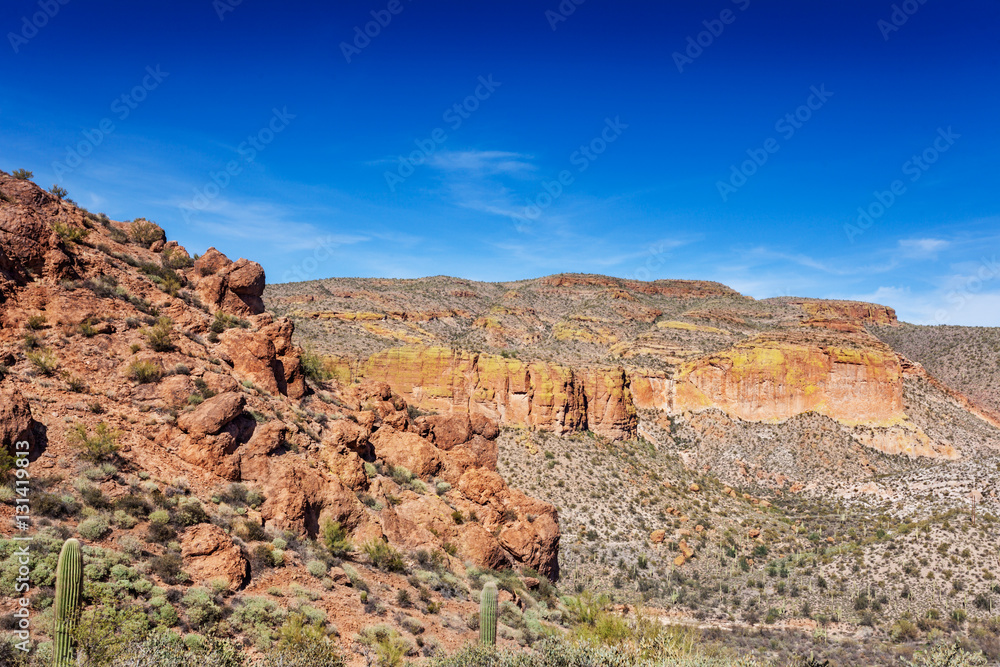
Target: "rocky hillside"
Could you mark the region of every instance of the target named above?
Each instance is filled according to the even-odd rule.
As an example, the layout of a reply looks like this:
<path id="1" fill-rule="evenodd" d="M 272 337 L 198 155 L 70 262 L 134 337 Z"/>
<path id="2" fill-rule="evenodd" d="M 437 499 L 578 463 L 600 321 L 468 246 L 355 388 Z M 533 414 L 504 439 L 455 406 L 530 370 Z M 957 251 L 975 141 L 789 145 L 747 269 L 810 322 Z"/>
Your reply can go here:
<path id="1" fill-rule="evenodd" d="M 344 382 L 383 381 L 417 408 L 441 415 L 482 415 L 500 423 L 499 471 L 508 482 L 556 505 L 562 521 L 561 573 L 571 587 L 604 590 L 624 601 L 640 600 L 727 630 L 763 619 L 775 626 L 800 628 L 846 641 L 890 640 L 924 617 L 914 637 L 952 630 L 925 617 L 988 618 L 997 596 L 993 541 L 999 539 L 1000 430 L 992 414 L 897 349 L 892 335 L 905 329 L 890 308 L 872 304 L 792 298 L 756 301 L 718 284 L 683 281 L 637 282 L 599 276 L 565 275 L 501 284 L 437 277 L 416 280 L 338 279 L 269 286 L 263 295 L 269 312 L 294 320 L 301 343 L 325 356 L 324 371 Z"/>
<path id="2" fill-rule="evenodd" d="M 420 409 L 485 416 L 505 425 L 547 430 L 559 434 L 589 431 L 617 440 L 649 434 L 656 424 L 674 431 L 712 411 L 740 424 L 782 424 L 801 415 L 817 414 L 846 429 L 861 451 L 953 461 L 973 454 L 996 423 L 988 414 L 966 429 L 942 430 L 938 422 L 918 418 L 928 406 L 907 403 L 907 396 L 926 395 L 929 400 L 961 405 L 965 398 L 936 383 L 924 370 L 867 330 L 875 325 L 888 332 L 900 327 L 892 309 L 872 304 L 785 298 L 757 302 L 716 283 L 685 281 L 637 282 L 599 276 L 563 275 L 515 283 L 490 284 L 440 277 L 415 280 L 334 279 L 269 287 L 265 295 L 269 310 L 296 322 L 302 340 L 328 356 L 326 371 L 345 382 L 360 379 L 382 380 Z M 798 484 L 815 488 L 865 480 L 846 473 L 866 457 L 835 457 L 821 474 L 806 467 L 773 471 L 786 475 L 788 487 Z M 719 454 L 705 464 L 723 463 Z M 922 394 L 907 389 L 927 385 Z M 731 476 L 728 483 L 746 482 Z"/>
<path id="3" fill-rule="evenodd" d="M 948 326 L 928 326 L 903 324 L 896 327 L 875 326 L 871 329 L 874 334 L 905 356 L 923 365 L 930 374 L 971 399 L 979 406 L 990 411 L 995 418 L 1000 419 L 1000 328 Z"/>
<path id="4" fill-rule="evenodd" d="M 107 595 L 146 624 L 191 633 L 220 632 L 261 650 L 276 641 L 286 622 L 315 625 L 320 634 L 337 632 L 345 648 L 364 639 L 363 628 L 383 623 L 413 652 L 459 645 L 474 636 L 465 620 L 476 604 L 477 573 L 510 570 L 507 602 L 518 599 L 517 618 L 530 607 L 536 633 L 553 590 L 544 578 L 557 579 L 560 532 L 554 507 L 508 486 L 496 471 L 498 424 L 481 414 L 423 415 L 384 382 L 322 382 L 304 365 L 291 320 L 264 311 L 265 275 L 259 263 L 230 259 L 215 249 L 194 257 L 145 219 L 122 223 L 89 212 L 22 179 L 0 172 L 0 446 L 3 479 L 0 513 L 5 537 L 17 531 L 36 537 L 30 591 L 40 641 L 50 633 L 53 565 L 62 538 L 78 534 L 86 544 L 87 595 L 96 610 Z M 29 447 L 28 517 L 24 516 L 11 474 L 12 456 Z M 18 568 L 14 542 L 0 542 L 0 578 L 11 591 Z M 4 595 L 0 610 L 8 619 L 16 600 Z"/>

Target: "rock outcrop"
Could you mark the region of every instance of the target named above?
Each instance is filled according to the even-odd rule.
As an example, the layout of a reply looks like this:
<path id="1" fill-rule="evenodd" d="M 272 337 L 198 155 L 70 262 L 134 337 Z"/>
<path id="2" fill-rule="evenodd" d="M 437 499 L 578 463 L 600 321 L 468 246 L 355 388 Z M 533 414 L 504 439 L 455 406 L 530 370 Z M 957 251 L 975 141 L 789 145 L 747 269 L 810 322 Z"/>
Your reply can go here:
<path id="1" fill-rule="evenodd" d="M 184 560 L 184 570 L 196 584 L 209 584 L 214 580 L 221 578 L 226 581 L 230 591 L 235 592 L 244 586 L 250 575 L 249 563 L 242 551 L 221 527 L 211 524 L 204 523 L 187 528 L 181 539 L 182 556 Z"/>
<path id="2" fill-rule="evenodd" d="M 28 442 L 29 451 L 33 451 L 35 444 L 34 428 L 35 423 L 33 419 L 29 403 L 16 388 L 7 384 L 0 384 L 0 447 L 4 448 L 12 455 L 16 450 L 16 443 L 21 442 Z"/>
<path id="3" fill-rule="evenodd" d="M 561 433 L 589 429 L 612 438 L 622 438 L 634 434 L 637 420 L 627 376 L 622 368 L 598 368 L 576 371 L 558 364 L 539 362 L 527 363 L 499 356 L 461 352 L 443 348 L 404 347 L 392 349 L 374 356 L 355 370 L 359 375 L 388 383 L 398 392 L 416 405 L 486 417 L 506 424 L 517 424 Z"/>
<path id="4" fill-rule="evenodd" d="M 200 505 L 234 531 L 247 525 L 248 542 L 261 542 L 261 526 L 273 536 L 288 530 L 315 538 L 327 521 L 339 522 L 358 546 L 370 540 L 388 540 L 398 548 L 420 548 L 445 555 L 458 570 L 466 560 L 486 567 L 530 567 L 557 578 L 559 529 L 554 508 L 510 489 L 496 473 L 498 426 L 482 414 L 411 416 L 408 403 L 387 384 L 371 381 L 356 384 L 314 381 L 315 393 L 309 391 L 291 320 L 263 313 L 264 272 L 260 265 L 243 259 L 233 262 L 213 248 L 192 263 L 188 253 L 147 220 L 123 223 L 90 213 L 0 171 L 0 391 L 0 447 L 43 434 L 31 415 L 35 400 L 60 419 L 46 420 L 47 452 L 71 460 L 80 450 L 77 433 L 85 433 L 97 447 L 114 444 L 122 466 L 141 474 L 144 495 L 190 493 L 183 505 Z M 232 592 L 245 585 L 250 574 L 243 547 L 193 509 L 180 541 L 185 571 L 198 586 L 222 576 Z M 235 488 L 250 489 L 263 501 L 216 513 L 209 504 Z M 496 498 L 466 496 L 462 479 L 488 472 Z M 109 480 L 109 494 L 128 493 L 127 488 Z M 153 552 L 171 551 L 170 544 L 149 544 Z M 33 393 L 23 395 L 16 389 L 30 381 Z M 613 410 L 600 414 L 609 423 L 615 419 Z M 25 351 L 24 336 L 38 357 Z"/>
<path id="5" fill-rule="evenodd" d="M 265 285 L 265 273 L 260 264 L 242 258 L 233 262 L 213 247 L 194 263 L 195 273 L 200 277 L 197 281 L 197 291 L 202 300 L 213 309 L 237 316 L 255 315 L 264 312 L 264 305 L 261 298 Z"/>

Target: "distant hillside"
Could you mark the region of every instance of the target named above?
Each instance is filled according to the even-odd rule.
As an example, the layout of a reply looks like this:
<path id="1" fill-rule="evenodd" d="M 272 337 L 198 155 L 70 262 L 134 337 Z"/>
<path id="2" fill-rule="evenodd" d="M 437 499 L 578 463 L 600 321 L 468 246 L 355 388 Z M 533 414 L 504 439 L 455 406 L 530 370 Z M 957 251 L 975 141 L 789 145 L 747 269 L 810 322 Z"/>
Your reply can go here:
<path id="1" fill-rule="evenodd" d="M 909 324 L 893 327 L 878 326 L 872 329 L 873 333 L 903 355 L 923 365 L 928 372 L 949 386 L 959 391 L 996 414 L 1000 414 L 1000 328 L 949 326 L 925 326 Z"/>

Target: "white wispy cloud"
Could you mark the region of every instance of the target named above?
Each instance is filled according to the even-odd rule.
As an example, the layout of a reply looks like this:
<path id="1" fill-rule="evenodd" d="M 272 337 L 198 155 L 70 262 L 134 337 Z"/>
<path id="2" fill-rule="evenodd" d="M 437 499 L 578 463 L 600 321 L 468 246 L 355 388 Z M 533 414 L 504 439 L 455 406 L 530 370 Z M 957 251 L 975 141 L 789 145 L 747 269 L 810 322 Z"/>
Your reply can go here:
<path id="1" fill-rule="evenodd" d="M 905 255 L 909 257 L 936 257 L 938 253 L 951 247 L 951 242 L 943 239 L 933 238 L 921 238 L 917 239 L 901 239 L 898 243 L 900 251 Z"/>
<path id="2" fill-rule="evenodd" d="M 518 152 L 500 151 L 466 150 L 468 151 L 442 151 L 433 155 L 429 161 L 430 166 L 442 170 L 454 172 L 470 172 L 482 175 L 513 175 L 536 171 L 536 167 L 532 162 L 532 156 Z"/>

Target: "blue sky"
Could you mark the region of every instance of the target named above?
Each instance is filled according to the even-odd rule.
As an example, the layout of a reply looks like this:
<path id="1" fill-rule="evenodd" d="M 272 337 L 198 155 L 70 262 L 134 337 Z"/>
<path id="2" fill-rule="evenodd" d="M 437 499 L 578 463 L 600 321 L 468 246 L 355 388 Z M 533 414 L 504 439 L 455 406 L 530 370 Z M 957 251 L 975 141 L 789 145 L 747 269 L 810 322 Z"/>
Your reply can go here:
<path id="1" fill-rule="evenodd" d="M 1000 325 L 1000 167 L 1000 40 L 1000 5 L 993 1 L 729 0 L 660 2 L 387 0 L 328 2 L 241 0 L 6 0 L 0 14 L 5 43 L 0 44 L 0 169 L 29 168 L 42 185 L 60 183 L 79 204 L 119 219 L 148 216 L 195 253 L 210 247 L 261 261 L 271 282 L 339 276 L 413 277 L 444 274 L 483 280 L 510 280 L 573 270 L 639 278 L 694 278 L 720 281 L 756 298 L 791 295 L 874 300 L 895 307 L 903 320 L 922 323 Z"/>

